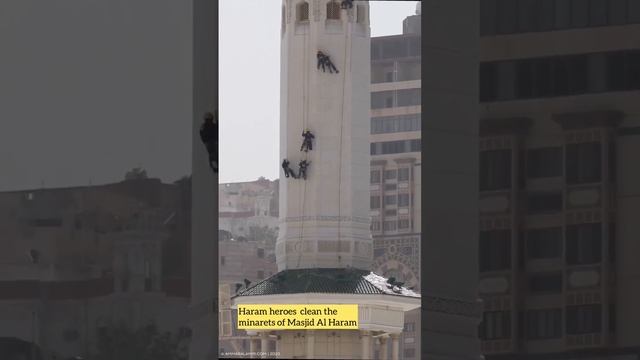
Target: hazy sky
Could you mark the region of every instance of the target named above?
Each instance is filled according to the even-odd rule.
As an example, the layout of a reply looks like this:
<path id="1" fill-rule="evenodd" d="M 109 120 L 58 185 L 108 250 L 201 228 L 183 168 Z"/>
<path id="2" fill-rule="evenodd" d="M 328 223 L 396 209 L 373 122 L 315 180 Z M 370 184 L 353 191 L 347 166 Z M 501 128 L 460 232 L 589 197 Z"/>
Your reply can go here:
<path id="1" fill-rule="evenodd" d="M 281 0 L 220 0 L 220 62 L 219 66 L 220 82 L 220 116 L 221 120 L 220 147 L 220 182 L 252 181 L 263 175 L 271 180 L 279 177 L 279 128 L 280 34 Z M 371 1 L 370 8 L 371 36 L 402 34 L 402 22 L 407 16 L 415 14 L 417 1 Z"/>
<path id="2" fill-rule="evenodd" d="M 191 172 L 191 61 L 192 25 L 190 0 L 0 0 L 0 191 L 45 187 L 79 186 L 120 181 L 129 169 L 142 165 L 151 177 L 158 177 L 167 183 Z M 221 182 L 253 180 L 262 175 L 271 178 L 278 177 L 279 65 L 280 0 L 220 0 L 220 48 Z M 374 36 L 401 33 L 401 20 L 414 13 L 416 1 L 406 2 L 371 2 L 371 23 Z"/>

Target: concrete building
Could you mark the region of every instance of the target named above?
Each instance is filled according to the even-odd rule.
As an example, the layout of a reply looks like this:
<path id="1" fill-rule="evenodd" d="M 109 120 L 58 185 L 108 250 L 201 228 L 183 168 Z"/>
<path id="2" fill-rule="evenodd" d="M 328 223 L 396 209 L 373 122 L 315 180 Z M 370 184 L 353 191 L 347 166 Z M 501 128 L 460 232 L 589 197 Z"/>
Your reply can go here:
<path id="1" fill-rule="evenodd" d="M 190 219 L 183 203 L 187 183 L 163 184 L 158 179 L 134 179 L 108 185 L 54 189 L 36 189 L 0 193 L 0 246 L 0 338 L 14 338 L 37 344 L 43 359 L 79 356 L 88 357 L 95 353 L 100 328 L 123 322 L 134 330 L 154 321 L 161 330 L 176 333 L 186 325 L 189 293 L 188 280 L 188 244 Z"/>
<path id="2" fill-rule="evenodd" d="M 372 358 L 374 349 L 373 338 L 384 338 L 378 350 L 387 355 L 387 338 L 391 339 L 391 357 L 399 360 L 399 340 L 405 312 L 419 307 L 419 295 L 401 286 L 392 286 L 386 279 L 370 272 L 373 252 L 368 205 L 370 164 L 369 145 L 370 103 L 370 69 L 369 6 L 367 2 L 355 1 L 352 9 L 341 9 L 340 2 L 332 0 L 284 0 L 282 5 L 280 153 L 282 159 L 288 159 L 293 166 L 302 160 L 310 161 L 310 165 L 306 179 L 280 178 L 280 230 L 276 246 L 277 274 L 241 292 L 232 299 L 233 307 L 243 304 L 308 304 L 359 304 L 359 330 L 315 330 L 277 331 L 277 351 L 285 358 L 324 358 L 347 359 Z M 321 71 L 316 56 L 318 50 L 329 56 L 339 71 L 334 73 Z M 305 128 L 311 130 L 315 136 L 313 151 L 300 152 L 301 134 Z M 261 349 L 266 350 L 270 331 L 260 331 Z"/>
<path id="3" fill-rule="evenodd" d="M 480 127 L 480 289 L 485 305 L 484 320 L 481 326 L 482 348 L 488 359 L 638 359 L 640 344 L 638 333 L 640 293 L 637 286 L 640 273 L 637 257 L 639 249 L 640 175 L 637 164 L 640 151 L 640 2 L 633 0 L 568 1 L 564 0 L 518 1 L 482 0 L 481 4 Z"/>
<path id="4" fill-rule="evenodd" d="M 239 183 L 225 183 L 219 185 L 219 202 L 218 206 L 219 216 L 219 230 L 224 230 L 236 237 L 252 238 L 256 236 L 255 232 L 256 228 L 265 229 L 277 232 L 278 228 L 278 180 L 270 181 L 264 178 L 261 178 L 255 181 Z M 276 244 L 273 243 L 270 250 L 274 250 Z"/>
<path id="5" fill-rule="evenodd" d="M 371 183 L 370 211 L 372 222 L 371 229 L 374 241 L 374 271 L 386 277 L 395 277 L 410 287 L 420 288 L 421 186 L 420 182 L 421 162 L 421 31 L 420 2 L 415 15 L 408 16 L 403 23 L 403 34 L 371 38 L 371 45 Z M 400 346 L 400 353 L 403 359 L 420 359 L 420 310 L 415 310 L 405 314 L 405 323 Z"/>

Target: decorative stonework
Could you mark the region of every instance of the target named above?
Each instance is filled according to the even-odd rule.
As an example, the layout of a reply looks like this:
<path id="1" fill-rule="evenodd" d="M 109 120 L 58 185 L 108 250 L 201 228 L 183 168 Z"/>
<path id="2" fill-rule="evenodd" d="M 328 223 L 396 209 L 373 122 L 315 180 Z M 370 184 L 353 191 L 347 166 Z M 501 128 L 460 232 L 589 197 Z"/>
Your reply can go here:
<path id="1" fill-rule="evenodd" d="M 338 216 L 301 216 L 297 217 L 286 217 L 283 222 L 292 222 L 315 221 L 334 221 L 350 222 L 366 224 L 370 224 L 370 218 L 366 217 Z"/>
<path id="2" fill-rule="evenodd" d="M 321 11 L 320 0 L 313 0 L 313 17 L 314 21 L 320 21 L 321 19 Z"/>
<path id="3" fill-rule="evenodd" d="M 424 310 L 443 313 L 460 316 L 475 318 L 482 318 L 483 308 L 482 301 L 478 300 L 474 302 L 450 298 L 446 298 L 426 295 L 422 294 L 422 309 Z"/>

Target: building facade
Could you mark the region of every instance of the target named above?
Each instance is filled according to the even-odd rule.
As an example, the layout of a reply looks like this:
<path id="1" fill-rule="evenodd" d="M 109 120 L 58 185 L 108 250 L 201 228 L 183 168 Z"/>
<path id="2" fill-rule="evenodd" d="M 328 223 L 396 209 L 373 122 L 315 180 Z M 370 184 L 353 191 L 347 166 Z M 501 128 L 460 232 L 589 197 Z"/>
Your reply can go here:
<path id="1" fill-rule="evenodd" d="M 189 257 L 188 250 L 190 218 L 183 200 L 188 197 L 188 181 L 177 184 L 162 184 L 158 179 L 135 179 L 107 185 L 54 189 L 38 189 L 0 193 L 1 232 L 0 280 L 0 337 L 20 339 L 37 345 L 43 358 L 79 356 L 88 357 L 95 353 L 101 328 L 123 323 L 134 330 L 154 322 L 161 330 L 176 333 L 187 324 L 187 309 L 189 297 Z"/>
<path id="2" fill-rule="evenodd" d="M 482 0 L 481 4 L 480 123 L 480 171 L 479 288 L 485 304 L 484 315 L 480 330 L 483 351 L 489 359 L 569 358 L 593 359 L 638 359 L 638 333 L 640 293 L 636 286 L 640 268 L 637 263 L 640 202 L 640 173 L 636 164 L 640 151 L 640 25 L 640 2 L 633 0 L 522 0 L 514 1 Z"/>
<path id="3" fill-rule="evenodd" d="M 394 277 L 411 287 L 420 288 L 421 193 L 420 173 L 421 168 L 421 16 L 418 8 L 415 15 L 407 17 L 403 23 L 403 34 L 371 38 L 371 121 L 370 126 L 371 142 L 370 203 L 372 224 L 371 228 L 374 240 L 374 271 L 386 277 Z M 402 336 L 400 353 L 403 359 L 420 359 L 420 310 L 415 310 L 405 314 L 405 324 Z M 382 354 L 375 353 L 376 358 Z"/>

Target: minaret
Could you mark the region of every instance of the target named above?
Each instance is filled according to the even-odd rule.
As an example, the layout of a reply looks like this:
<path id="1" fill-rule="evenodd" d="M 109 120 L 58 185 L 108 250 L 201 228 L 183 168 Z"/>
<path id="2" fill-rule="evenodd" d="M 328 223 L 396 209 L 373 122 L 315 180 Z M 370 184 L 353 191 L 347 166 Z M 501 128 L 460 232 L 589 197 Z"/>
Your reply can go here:
<path id="1" fill-rule="evenodd" d="M 238 292 L 232 299 L 232 307 L 249 304 L 358 304 L 358 330 L 278 329 L 274 335 L 270 329 L 247 331 L 251 345 L 249 349 L 267 351 L 270 339 L 276 338 L 276 350 L 282 358 L 372 359 L 376 346 L 380 352 L 387 352 L 387 338 L 392 359 L 398 359 L 405 312 L 420 307 L 420 295 L 369 271 L 373 255 L 369 213 L 370 151 L 369 147 L 370 85 L 370 38 L 368 1 L 354 1 L 351 9 L 341 9 L 341 0 L 284 0 L 282 4 L 280 156 L 296 171 L 301 160 L 310 162 L 306 179 L 280 176 L 280 230 L 276 245 L 278 273 Z M 317 51 L 327 54 L 339 72 L 332 73 L 318 68 Z M 308 129 L 315 136 L 312 149 L 307 152 L 301 151 L 303 131 Z M 374 343 L 380 338 L 380 345 Z"/>
<path id="2" fill-rule="evenodd" d="M 368 269 L 371 263 L 372 253 L 369 213 L 369 179 L 370 151 L 369 147 L 370 81 L 370 39 L 368 2 L 354 2 L 353 8 L 346 10 L 340 8 L 340 1 L 314 0 L 284 0 L 282 4 L 283 17 L 281 37 L 281 100 L 280 151 L 281 159 L 289 159 L 292 169 L 297 170 L 299 161 L 304 159 L 310 162 L 307 180 L 280 177 L 280 232 L 276 247 L 278 270 L 309 268 L 351 268 Z M 340 73 L 318 70 L 316 54 L 319 50 L 329 56 Z M 302 131 L 308 128 L 315 136 L 313 150 L 301 153 Z"/>

